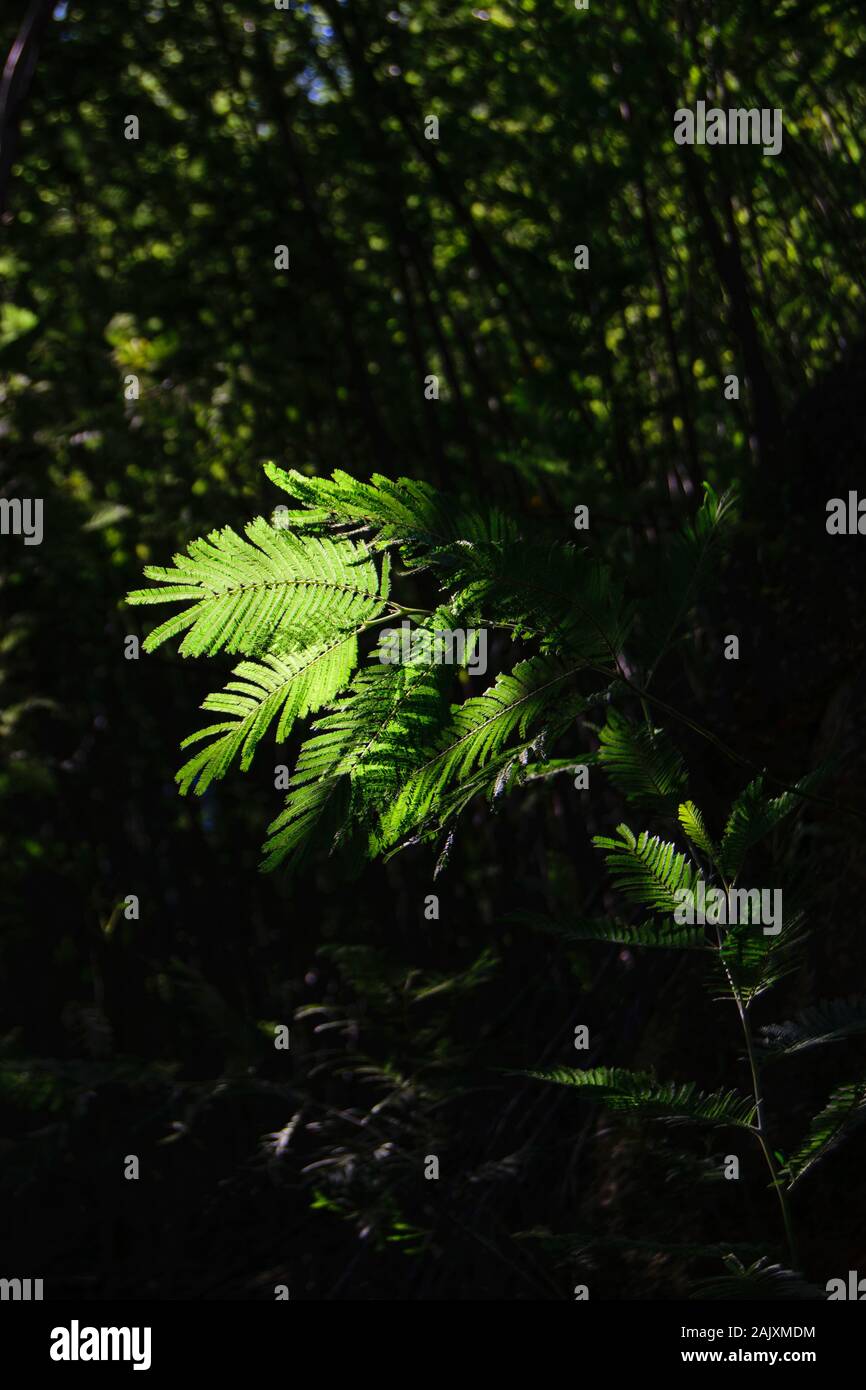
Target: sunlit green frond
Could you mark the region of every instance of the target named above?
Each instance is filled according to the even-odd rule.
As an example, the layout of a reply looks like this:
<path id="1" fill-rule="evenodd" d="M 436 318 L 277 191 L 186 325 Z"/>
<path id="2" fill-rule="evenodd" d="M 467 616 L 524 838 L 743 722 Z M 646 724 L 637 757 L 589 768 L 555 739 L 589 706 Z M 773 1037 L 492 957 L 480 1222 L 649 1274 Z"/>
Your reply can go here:
<path id="1" fill-rule="evenodd" d="M 442 727 L 448 716 L 447 686 L 450 682 L 449 673 L 440 666 L 419 663 L 396 669 L 396 673 L 383 679 L 374 666 L 370 685 L 361 688 L 361 693 L 343 702 L 344 706 L 334 717 L 338 727 L 340 719 L 357 719 L 360 713 L 360 725 L 364 732 L 362 746 L 348 753 L 344 763 L 352 779 L 352 810 L 358 815 L 387 811 L 422 757 L 422 750 L 438 728 Z M 387 688 L 386 698 L 382 699 L 376 685 Z"/>
<path id="2" fill-rule="evenodd" d="M 693 801 L 687 801 L 678 807 L 678 817 L 680 824 L 691 843 L 705 854 L 714 865 L 718 863 L 718 851 L 708 832 L 701 812 Z"/>
<path id="3" fill-rule="evenodd" d="M 370 545 L 376 548 L 397 544 L 403 549 L 403 559 L 413 567 L 426 562 L 442 548 L 485 541 L 501 541 L 517 535 L 514 523 L 496 508 L 481 510 L 464 508 L 425 482 L 404 477 L 392 480 L 375 473 L 367 484 L 356 480 L 342 470 L 336 470 L 330 478 L 308 477 L 295 470 L 287 471 L 272 463 L 265 463 L 265 471 L 270 480 L 303 504 L 303 509 L 286 512 L 279 516 L 280 525 L 296 530 L 320 534 L 355 523 L 357 528 L 373 531 Z"/>
<path id="4" fill-rule="evenodd" d="M 416 663 L 400 666 L 380 662 L 375 655 L 367 667 L 357 673 L 348 691 L 329 712 L 317 720 L 301 749 L 288 790 L 285 809 L 270 827 L 264 867 L 273 869 L 284 857 L 293 855 L 317 817 L 316 787 L 329 788 L 345 782 L 344 821 L 335 831 L 340 836 L 349 820 L 386 804 L 417 762 L 419 747 L 445 715 L 442 668 Z"/>
<path id="5" fill-rule="evenodd" d="M 145 576 L 159 582 L 155 588 L 132 591 L 126 600 L 133 605 L 183 601 L 187 606 L 148 635 L 143 647 L 150 652 L 170 637 L 185 633 L 179 648 L 181 655 L 212 655 L 222 650 L 258 655 L 266 648 L 283 652 L 358 626 L 382 614 L 388 590 L 387 564 L 380 576 L 364 545 L 345 539 L 298 537 L 273 528 L 259 517 L 246 527 L 246 540 L 228 528 L 191 543 L 186 554 L 175 555 L 173 569 L 147 565 Z"/>
<path id="6" fill-rule="evenodd" d="M 268 828 L 268 836 L 263 849 L 262 870 L 269 873 L 282 864 L 296 871 L 305 861 L 312 846 L 317 843 L 331 844 L 345 822 L 349 799 L 349 779 L 324 775 L 307 781 L 296 774 L 291 783 L 284 809 Z"/>
<path id="7" fill-rule="evenodd" d="M 280 657 L 267 654 L 259 661 L 245 661 L 235 668 L 232 679 L 223 690 L 207 696 L 201 708 L 229 716 L 226 720 L 207 726 L 188 737 L 181 746 L 185 748 L 209 738 L 206 748 L 200 749 L 180 768 L 176 778 L 184 795 L 191 787 L 201 795 L 214 779 L 222 777 L 239 754 L 241 771 L 248 770 L 258 744 L 276 718 L 276 743 L 286 739 L 295 721 L 320 709 L 346 685 L 357 663 L 357 636 L 353 632 Z"/>
<path id="8" fill-rule="evenodd" d="M 608 711 L 606 723 L 600 732 L 599 761 L 616 787 L 636 806 L 664 811 L 672 808 L 672 804 L 684 788 L 687 776 L 681 756 L 661 730 L 637 726 L 611 707 Z"/>
<path id="9" fill-rule="evenodd" d="M 761 1028 L 759 1041 L 766 1061 L 795 1054 L 858 1034 L 866 1031 L 866 998 L 852 998 L 845 1000 L 823 1001 L 802 1011 L 792 1020 L 779 1024 L 769 1024 Z"/>
<path id="10" fill-rule="evenodd" d="M 409 778 L 383 819 L 384 844 L 393 844 L 433 813 L 448 813 L 447 793 L 458 794 L 468 790 L 473 794 L 495 783 L 505 764 L 517 757 L 516 741 L 528 746 L 555 725 L 557 729 L 575 715 L 572 707 L 564 697 L 567 685 L 579 668 L 553 657 L 536 657 L 518 664 L 510 674 L 501 674 L 485 693 L 452 707 L 450 722 L 434 737 L 423 760 Z"/>
<path id="11" fill-rule="evenodd" d="M 832 1094 L 826 1106 L 812 1121 L 809 1132 L 801 1146 L 785 1163 L 782 1176 L 786 1178 L 791 1189 L 796 1185 L 847 1138 L 866 1123 L 866 1081 L 861 1080 L 838 1087 Z"/>
<path id="12" fill-rule="evenodd" d="M 602 835 L 594 837 L 593 843 L 603 851 L 615 885 L 629 900 L 662 912 L 671 913 L 680 905 L 679 893 L 694 890 L 699 875 L 686 854 L 677 851 L 675 845 L 643 831 L 636 837 L 627 825 L 622 824 L 617 827 L 619 841 Z"/>
<path id="13" fill-rule="evenodd" d="M 660 1082 L 648 1074 L 629 1071 L 625 1069 L 600 1067 L 586 1070 L 559 1068 L 546 1071 L 530 1070 L 526 1074 L 540 1080 L 578 1088 L 586 1092 L 588 1098 L 598 1102 L 610 1110 L 671 1123 L 688 1123 L 749 1127 L 754 1113 L 754 1102 L 731 1091 L 701 1092 L 694 1083 Z"/>

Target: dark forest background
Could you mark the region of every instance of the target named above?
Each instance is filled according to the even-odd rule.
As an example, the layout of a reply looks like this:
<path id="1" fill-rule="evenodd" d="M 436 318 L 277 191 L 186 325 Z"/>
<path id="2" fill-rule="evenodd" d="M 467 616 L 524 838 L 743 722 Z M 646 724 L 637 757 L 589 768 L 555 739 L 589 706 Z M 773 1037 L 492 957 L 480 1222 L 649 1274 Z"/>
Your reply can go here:
<path id="1" fill-rule="evenodd" d="M 321 858 L 298 879 L 258 874 L 259 845 L 281 802 L 268 756 L 194 800 L 179 798 L 173 776 L 214 674 L 168 650 L 126 661 L 124 638 L 150 630 L 149 613 L 122 605 L 146 562 L 164 564 L 196 535 L 267 512 L 281 499 L 261 473 L 263 459 L 316 474 L 404 475 L 505 508 L 572 540 L 574 506 L 590 506 L 592 543 L 629 573 L 637 537 L 664 543 L 699 504 L 702 482 L 739 488 L 738 520 L 688 647 L 660 687 L 753 764 L 795 781 L 830 747 L 844 755 L 824 794 L 860 816 L 811 805 L 777 851 L 793 860 L 811 904 L 807 964 L 783 985 L 766 1017 L 863 988 L 864 589 L 861 538 L 826 535 L 825 501 L 863 485 L 866 436 L 866 146 L 866 16 L 856 0 L 593 0 L 587 13 L 569 3 L 331 0 L 279 10 L 264 0 L 182 0 L 6 5 L 0 23 L 3 54 L 29 18 L 27 48 L 3 93 L 0 335 L 2 495 L 45 498 L 43 545 L 3 536 L 0 1019 L 2 1273 L 46 1278 L 46 1298 L 270 1299 L 278 1282 L 305 1299 L 566 1299 L 581 1281 L 599 1298 L 676 1298 L 718 1267 L 681 1247 L 726 1242 L 779 1254 L 778 1216 L 757 1163 L 741 1184 L 706 1180 L 717 1136 L 676 1142 L 513 1073 L 575 1063 L 574 1024 L 591 1025 L 591 1063 L 637 1066 L 716 1087 L 739 1077 L 736 1031 L 686 966 L 655 952 L 569 944 L 514 917 L 578 914 L 607 901 L 606 871 L 590 840 L 622 818 L 603 780 L 580 794 L 567 778 L 541 782 L 464 819 L 443 875 L 423 844 L 351 877 L 339 857 Z M 795 1206 L 805 1274 L 816 1282 L 866 1266 L 863 1137 L 831 1156 Z M 676 147 L 672 112 L 699 99 L 784 110 L 784 149 Z M 774 1081 L 767 1101 L 790 1144 L 833 1085 L 840 1058 L 813 1054 Z M 748 775 L 688 728 L 677 730 L 701 804 L 721 818 Z M 740 662 L 722 660 L 724 634 L 740 634 Z M 270 1029 L 290 1024 L 291 1051 L 275 1052 Z M 139 1155 L 141 1180 L 123 1180 L 125 1155 Z M 424 1181 L 427 1154 L 440 1156 L 441 1179 Z M 290 247 L 290 271 L 274 269 L 275 245 Z M 725 375 L 740 377 L 740 400 L 724 400 Z M 442 399 L 424 400 L 429 373 L 440 376 Z M 574 269 L 575 245 L 589 246 L 590 270 Z M 118 908 L 130 893 L 141 902 L 138 921 Z M 123 138 L 127 115 L 139 117 L 140 139 Z M 140 378 L 140 399 L 124 399 L 127 375 Z M 423 915 L 429 893 L 439 894 L 439 920 Z"/>

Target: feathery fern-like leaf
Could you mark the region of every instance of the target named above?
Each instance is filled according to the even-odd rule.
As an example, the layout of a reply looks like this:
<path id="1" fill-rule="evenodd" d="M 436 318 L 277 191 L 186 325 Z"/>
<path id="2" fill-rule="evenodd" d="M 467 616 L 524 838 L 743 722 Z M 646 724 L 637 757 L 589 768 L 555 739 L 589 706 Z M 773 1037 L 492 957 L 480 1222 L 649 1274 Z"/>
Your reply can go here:
<path id="1" fill-rule="evenodd" d="M 570 923 L 562 923 L 534 914 L 518 914 L 515 919 L 539 930 L 549 932 L 568 941 L 599 941 L 637 947 L 668 949 L 696 949 L 708 951 L 712 949 L 705 939 L 704 928 L 652 920 L 632 926 L 615 918 L 585 919 Z"/>
<path id="2" fill-rule="evenodd" d="M 305 863 L 313 846 L 319 842 L 333 843 L 346 819 L 349 803 L 349 784 L 347 778 L 324 775 L 307 780 L 296 772 L 290 784 L 285 808 L 268 828 L 268 837 L 263 848 L 262 871 L 271 872 L 281 865 L 296 871 Z"/>
<path id="3" fill-rule="evenodd" d="M 826 1106 L 812 1121 L 809 1132 L 799 1149 L 787 1159 L 781 1174 L 787 1181 L 790 1189 L 796 1185 L 847 1138 L 866 1123 L 866 1081 L 861 1080 L 839 1086 L 831 1095 Z"/>
<path id="4" fill-rule="evenodd" d="M 826 1299 L 826 1292 L 804 1280 L 800 1273 L 770 1262 L 765 1256 L 746 1267 L 734 1255 L 730 1254 L 723 1258 L 730 1273 L 698 1281 L 690 1295 L 690 1299 L 736 1300 L 803 1300 L 816 1301 Z"/>
<path id="5" fill-rule="evenodd" d="M 394 481 L 375 473 L 366 484 L 337 469 L 331 479 L 307 477 L 296 470 L 287 471 L 272 463 L 266 463 L 265 471 L 270 480 L 304 505 L 303 509 L 284 513 L 280 523 L 296 531 L 323 534 L 355 522 L 357 528 L 372 531 L 371 549 L 399 544 L 404 562 L 411 568 L 420 568 L 438 553 L 460 542 L 502 541 L 517 535 L 515 523 L 494 507 L 486 510 L 466 509 L 425 482 L 402 477 Z"/>
<path id="6" fill-rule="evenodd" d="M 795 908 L 784 916 L 780 932 L 775 935 L 765 934 L 759 924 L 746 921 L 728 926 L 720 951 L 711 960 L 711 974 L 718 998 L 729 998 L 731 983 L 746 1005 L 765 993 L 798 967 L 802 946 L 806 936 L 803 913 Z"/>
<path id="7" fill-rule="evenodd" d="M 358 660 L 356 633 L 349 633 L 284 656 L 264 655 L 260 661 L 246 661 L 237 666 L 224 690 L 208 695 L 201 708 L 229 716 L 225 721 L 209 725 L 186 738 L 180 747 L 185 748 L 209 738 L 207 747 L 198 750 L 175 775 L 183 795 L 192 788 L 201 796 L 214 779 L 223 777 L 238 753 L 242 772 L 250 767 L 256 748 L 276 718 L 276 743 L 284 741 L 296 720 L 320 709 L 347 684 Z"/>
<path id="8" fill-rule="evenodd" d="M 542 651 L 582 656 L 588 664 L 614 663 L 625 639 L 632 615 L 619 583 L 609 568 L 571 545 L 541 545 L 520 539 L 501 543 L 482 542 L 457 548 L 445 584 L 451 607 L 472 622 L 493 622 L 509 627 L 516 639 L 538 639 Z"/>
<path id="9" fill-rule="evenodd" d="M 317 720 L 302 748 L 289 786 L 284 810 L 270 826 L 264 868 L 272 869 L 285 858 L 293 857 L 327 805 L 337 783 L 345 782 L 344 817 L 335 834 L 342 836 L 350 820 L 386 804 L 417 762 L 419 747 L 445 715 L 443 668 L 417 662 L 404 665 L 382 664 L 375 653 L 369 665 L 357 673 L 348 691 L 327 714 Z M 323 788 L 321 801 L 316 795 L 315 788 Z"/>
<path id="10" fill-rule="evenodd" d="M 424 759 L 411 775 L 383 819 L 384 844 L 394 844 L 434 812 L 449 815 L 446 793 L 471 789 L 471 795 L 491 784 L 502 771 L 503 761 L 517 756 L 511 740 L 522 740 L 527 747 L 553 726 L 557 728 L 574 717 L 574 709 L 563 698 L 563 689 L 579 668 L 558 658 L 538 656 L 518 664 L 510 674 L 501 674 L 486 692 L 452 707 L 450 722 L 436 736 Z"/>
<path id="11" fill-rule="evenodd" d="M 715 866 L 718 862 L 718 851 L 708 832 L 701 812 L 694 802 L 688 801 L 678 807 L 678 819 L 687 837 L 694 846 L 705 854 Z"/>
<path id="12" fill-rule="evenodd" d="M 779 1024 L 769 1024 L 760 1029 L 759 1043 L 764 1060 L 771 1061 L 866 1032 L 866 997 L 821 1002 L 805 1009 L 792 1020 Z"/>
<path id="13" fill-rule="evenodd" d="M 672 808 L 672 804 L 684 788 L 687 776 L 681 756 L 661 730 L 635 725 L 616 710 L 610 707 L 605 725 L 599 733 L 599 762 L 606 771 L 614 785 L 636 806 L 664 811 Z"/>
<path id="14" fill-rule="evenodd" d="M 748 785 L 733 804 L 722 838 L 719 854 L 720 864 L 730 879 L 740 872 L 747 852 L 778 825 L 785 817 L 804 803 L 792 790 L 774 798 L 768 797 L 764 790 L 764 779 L 761 775 Z M 816 771 L 797 781 L 796 790 L 808 791 L 821 774 Z"/>
<path id="15" fill-rule="evenodd" d="M 694 891 L 699 875 L 686 854 L 677 851 L 675 845 L 643 831 L 636 837 L 626 824 L 617 826 L 619 840 L 603 836 L 594 836 L 593 843 L 603 851 L 615 885 L 629 900 L 661 912 L 672 913 L 679 905 L 677 894 L 681 891 Z"/>
<path id="16" fill-rule="evenodd" d="M 143 644 L 149 652 L 171 637 L 185 633 L 179 649 L 182 656 L 212 655 L 222 650 L 255 655 L 266 649 L 281 652 L 306 645 L 376 618 L 382 613 L 388 591 L 387 564 L 383 564 L 382 580 L 365 546 L 346 539 L 299 537 L 275 529 L 261 517 L 246 526 L 246 540 L 227 527 L 191 543 L 186 554 L 175 555 L 173 569 L 147 565 L 144 575 L 159 582 L 155 588 L 132 591 L 126 599 L 131 605 L 182 601 L 188 605 L 152 632 Z"/>
<path id="17" fill-rule="evenodd" d="M 732 1091 L 701 1092 L 694 1083 L 660 1082 L 648 1074 L 617 1068 L 600 1067 L 591 1069 L 559 1068 L 547 1071 L 530 1070 L 526 1074 L 537 1079 L 586 1090 L 589 1098 L 597 1101 L 610 1110 L 659 1120 L 668 1123 L 689 1123 L 750 1128 L 755 1109 L 753 1101 Z"/>

